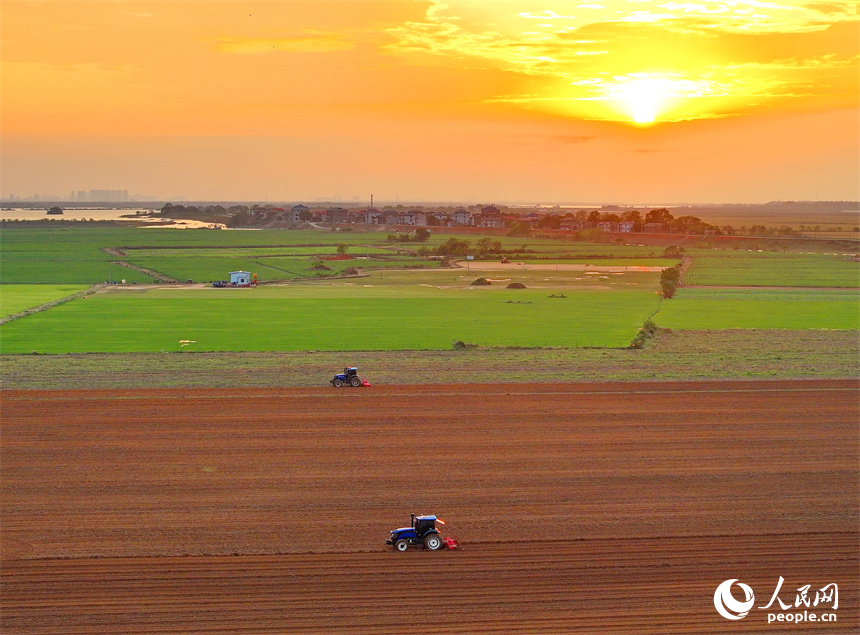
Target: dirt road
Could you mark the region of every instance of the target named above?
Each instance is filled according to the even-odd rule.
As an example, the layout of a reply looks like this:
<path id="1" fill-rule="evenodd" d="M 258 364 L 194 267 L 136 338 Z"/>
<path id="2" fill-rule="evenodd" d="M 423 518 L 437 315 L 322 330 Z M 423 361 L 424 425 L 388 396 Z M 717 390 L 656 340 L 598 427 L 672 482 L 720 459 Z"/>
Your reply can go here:
<path id="1" fill-rule="evenodd" d="M 746 382 L 478 385 L 296 390 L 4 391 L 0 474 L 3 561 L 0 622 L 4 633 L 393 633 L 421 631 L 436 633 L 694 633 L 858 631 L 858 384 L 854 381 Z M 769 610 L 754 608 L 746 618 L 732 622 L 717 615 L 713 593 L 720 582 L 736 578 L 755 589 L 756 607 L 767 605 L 781 575 L 786 580 L 778 598 L 794 606 L 798 587 L 839 584 L 837 622 L 767 625 Z M 388 530 L 407 523 L 409 512 L 438 513 L 467 548 L 460 552 L 394 554 L 383 546 Z"/>

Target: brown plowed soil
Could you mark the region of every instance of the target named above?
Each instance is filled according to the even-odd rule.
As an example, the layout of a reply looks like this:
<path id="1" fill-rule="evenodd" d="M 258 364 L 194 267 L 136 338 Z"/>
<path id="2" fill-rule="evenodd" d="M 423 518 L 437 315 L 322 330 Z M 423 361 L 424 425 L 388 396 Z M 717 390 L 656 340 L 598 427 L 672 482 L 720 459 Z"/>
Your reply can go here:
<path id="1" fill-rule="evenodd" d="M 539 385 L 534 384 L 278 390 L 4 391 L 0 459 L 3 555 L 0 624 L 4 633 L 610 633 L 858 632 L 858 381 L 797 381 Z M 744 620 L 726 621 L 714 609 L 714 590 L 724 580 L 736 578 L 755 589 L 757 607 L 767 605 L 781 575 L 786 580 L 778 597 L 794 607 L 798 587 L 839 584 L 837 623 L 767 624 L 768 610 L 754 608 Z M 389 530 L 408 523 L 408 512 L 436 513 L 449 522 L 444 529 L 464 542 L 464 551 L 391 553 L 383 544 Z M 822 614 L 830 611 L 802 606 L 794 611 Z"/>

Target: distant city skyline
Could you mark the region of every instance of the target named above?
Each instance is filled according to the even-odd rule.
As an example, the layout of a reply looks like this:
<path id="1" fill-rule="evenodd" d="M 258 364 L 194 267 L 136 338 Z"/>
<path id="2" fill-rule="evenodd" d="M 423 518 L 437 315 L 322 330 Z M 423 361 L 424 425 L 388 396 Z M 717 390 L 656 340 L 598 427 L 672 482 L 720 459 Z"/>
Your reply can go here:
<path id="1" fill-rule="evenodd" d="M 64 195 L 53 193 L 37 193 L 22 195 L 17 195 L 13 193 L 0 197 L 0 200 L 9 202 L 18 201 L 41 201 L 74 203 L 79 202 L 86 203 L 115 202 L 155 201 L 162 200 L 152 195 L 135 193 L 129 194 L 128 190 L 122 189 L 91 189 L 87 190 L 74 190 Z"/>
<path id="2" fill-rule="evenodd" d="M 3 0 L 0 27 L 3 78 L 0 198 L 22 193 L 59 195 L 105 186 L 152 194 L 160 200 L 366 200 L 373 191 L 383 201 L 672 201 L 696 203 L 766 202 L 772 200 L 855 200 L 860 197 L 860 117 L 858 113 L 860 33 L 856 1 L 842 0 L 816 4 L 801 0 L 705 5 L 613 0 L 575 5 L 560 0 L 464 1 L 289 1 L 30 2 Z"/>

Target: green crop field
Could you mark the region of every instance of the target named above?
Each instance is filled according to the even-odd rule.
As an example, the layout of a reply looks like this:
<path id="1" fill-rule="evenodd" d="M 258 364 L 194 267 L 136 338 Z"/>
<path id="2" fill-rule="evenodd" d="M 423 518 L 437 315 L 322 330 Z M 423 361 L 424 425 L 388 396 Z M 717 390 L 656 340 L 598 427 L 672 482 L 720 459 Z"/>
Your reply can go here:
<path id="1" fill-rule="evenodd" d="M 854 290 L 788 289 L 768 290 L 746 289 L 699 289 L 683 288 L 678 291 L 673 299 L 665 300 L 655 320 L 659 326 L 674 329 L 718 330 L 724 329 L 860 329 L 860 296 Z"/>
<path id="2" fill-rule="evenodd" d="M 805 287 L 860 287 L 860 264 L 850 256 L 792 253 L 726 251 L 694 256 L 692 265 L 685 275 L 685 284 L 706 286 L 721 285 Z"/>
<path id="3" fill-rule="evenodd" d="M 162 271 L 155 263 L 161 260 L 172 260 L 174 266 L 187 258 L 188 272 L 181 266 L 171 267 L 177 280 L 195 279 L 208 280 L 224 279 L 229 271 L 238 269 L 245 263 L 254 261 L 253 247 L 269 250 L 258 255 L 289 252 L 307 256 L 314 254 L 333 255 L 338 244 L 344 244 L 356 255 L 365 255 L 393 245 L 385 242 L 385 234 L 373 233 L 293 231 L 276 230 L 260 231 L 234 231 L 143 229 L 108 226 L 65 226 L 56 228 L 7 226 L 0 235 L 0 283 L 68 283 L 95 284 L 110 280 L 125 279 L 129 282 L 153 282 L 152 278 L 135 270 L 121 266 L 118 262 L 147 262 L 154 271 Z M 219 258 L 224 265 L 215 263 L 218 270 L 203 270 L 191 260 L 213 256 Z M 108 253 L 108 248 L 119 251 Z"/>
<path id="4" fill-rule="evenodd" d="M 645 266 L 671 266 L 679 260 L 661 257 L 665 247 L 490 235 L 524 267 L 481 272 L 478 262 L 460 269 L 440 268 L 440 261 L 423 256 L 452 236 L 476 246 L 481 234 L 444 234 L 435 229 L 428 243 L 388 241 L 386 233 L 272 230 L 254 231 L 177 230 L 85 225 L 30 228 L 11 224 L 0 235 L 0 283 L 49 283 L 4 285 L 0 290 L 4 316 L 73 294 L 87 285 L 113 279 L 142 284 L 155 280 L 135 266 L 181 281 L 206 282 L 225 279 L 231 270 L 255 272 L 261 282 L 280 282 L 251 289 L 190 288 L 178 285 L 159 288 L 123 285 L 0 326 L 3 353 L 235 351 L 445 350 L 457 341 L 489 347 L 627 347 L 645 319 L 659 309 L 655 322 L 671 329 L 857 329 L 860 324 L 858 263 L 846 255 L 688 249 L 692 262 L 684 282 L 713 288 L 680 288 L 675 298 L 660 303 L 658 275 L 636 269 Z M 342 243 L 354 260 L 319 260 L 334 253 Z M 363 271 L 363 277 L 340 280 L 328 279 L 354 267 Z M 480 275 L 494 282 L 489 288 L 470 285 Z M 717 288 L 734 286 L 786 287 L 778 290 Z M 588 269 L 567 272 L 562 265 L 583 264 Z M 527 289 L 507 290 L 508 282 L 522 282 Z"/>
<path id="5" fill-rule="evenodd" d="M 3 353 L 129 352 L 190 350 L 199 351 L 386 350 L 425 349 L 450 349 L 456 340 L 486 346 L 627 346 L 644 320 L 658 308 L 661 299 L 654 292 L 657 274 L 625 273 L 626 284 L 615 278 L 603 288 L 571 283 L 563 289 L 565 297 L 548 298 L 560 289 L 557 283 L 548 288 L 509 290 L 501 286 L 475 287 L 458 281 L 460 272 L 385 272 L 351 283 L 323 283 L 249 289 L 114 289 L 0 326 Z M 450 286 L 435 284 L 445 279 Z M 183 348 L 181 340 L 192 341 Z"/>
<path id="6" fill-rule="evenodd" d="M 4 318 L 38 306 L 76 294 L 87 289 L 88 285 L 0 285 L 0 318 Z"/>
<path id="7" fill-rule="evenodd" d="M 329 245 L 303 246 L 286 245 L 278 247 L 192 247 L 181 248 L 169 247 L 156 249 L 152 248 L 131 248 L 126 250 L 126 258 L 135 260 L 143 258 L 153 259 L 194 257 L 211 253 L 221 258 L 239 259 L 237 258 L 253 259 L 271 257 L 302 257 L 307 258 L 314 255 L 325 255 L 334 256 L 337 252 L 337 244 Z M 347 252 L 352 256 L 385 255 L 392 255 L 396 253 L 393 247 L 367 247 L 366 246 L 347 246 Z"/>
<path id="8" fill-rule="evenodd" d="M 141 272 L 109 261 L 66 259 L 51 253 L 31 253 L 27 259 L 13 261 L 7 258 L 2 264 L 2 284 L 20 284 L 24 283 L 37 284 L 97 284 L 109 281 L 119 281 L 124 280 L 129 283 L 149 283 L 154 282 L 153 278 Z"/>
<path id="9" fill-rule="evenodd" d="M 569 258 L 625 258 L 660 257 L 664 251 L 663 247 L 640 245 L 629 245 L 573 241 L 569 238 L 565 240 L 558 239 L 493 236 L 491 240 L 500 242 L 504 250 L 519 251 L 529 256 L 543 258 L 549 256 Z M 458 235 L 455 238 L 468 240 L 473 246 L 482 236 Z M 442 239 L 436 242 L 444 242 Z"/>
<path id="10" fill-rule="evenodd" d="M 273 230 L 247 231 L 183 230 L 87 225 L 31 228 L 24 225 L 8 225 L 0 235 L 0 283 L 70 283 L 89 284 L 125 280 L 130 283 L 153 283 L 153 277 L 123 264 L 142 267 L 177 280 L 213 281 L 226 278 L 229 271 L 246 270 L 257 273 L 260 280 L 286 280 L 304 276 L 316 276 L 317 272 L 304 272 L 311 264 L 297 264 L 292 260 L 334 255 L 338 245 L 345 245 L 350 256 L 373 258 L 373 262 L 331 265 L 336 272 L 350 266 L 381 267 L 436 266 L 432 261 L 418 259 L 415 253 L 420 250 L 431 251 L 452 236 L 435 231 L 427 243 L 387 241 L 388 234 L 377 232 L 350 232 Z M 613 260 L 617 264 L 641 265 L 643 259 L 650 259 L 648 264 L 672 265 L 674 260 L 660 258 L 662 247 L 576 242 L 544 238 L 494 237 L 507 250 L 523 250 L 519 257 L 561 263 Z M 456 236 L 475 247 L 481 235 L 465 234 Z"/>
<path id="11" fill-rule="evenodd" d="M 257 275 L 259 281 L 278 281 L 295 279 L 305 277 L 322 277 L 336 275 L 349 268 L 403 268 L 419 266 L 428 267 L 438 266 L 438 262 L 406 257 L 374 258 L 360 258 L 347 260 L 327 261 L 312 260 L 306 257 L 287 257 L 241 258 L 219 257 L 218 250 L 198 250 L 184 257 L 169 257 L 154 259 L 127 259 L 137 265 L 181 281 L 191 280 L 199 282 L 208 282 L 227 279 L 229 271 L 248 271 Z M 327 267 L 327 269 L 315 269 L 314 265 Z"/>

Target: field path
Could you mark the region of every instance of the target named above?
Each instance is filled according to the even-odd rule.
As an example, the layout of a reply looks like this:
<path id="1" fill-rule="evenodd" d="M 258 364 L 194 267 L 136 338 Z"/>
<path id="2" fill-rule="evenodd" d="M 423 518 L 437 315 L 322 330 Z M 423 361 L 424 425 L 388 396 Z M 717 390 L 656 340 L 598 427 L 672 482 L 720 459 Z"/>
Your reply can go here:
<path id="1" fill-rule="evenodd" d="M 858 601 L 858 382 L 852 380 L 404 386 L 345 389 L 246 390 L 4 391 L 0 474 L 2 572 L 0 625 L 4 633 L 414 633 L 417 625 L 431 633 L 758 633 L 859 632 Z M 768 611 L 755 608 L 745 619 L 732 623 L 715 613 L 714 590 L 725 579 L 738 579 L 755 589 L 757 607 L 766 605 L 781 575 L 786 580 L 779 598 L 793 604 L 798 587 L 839 584 L 836 623 L 767 624 Z M 407 524 L 409 512 L 438 513 L 465 546 L 464 551 L 394 553 L 382 544 L 390 529 Z"/>

